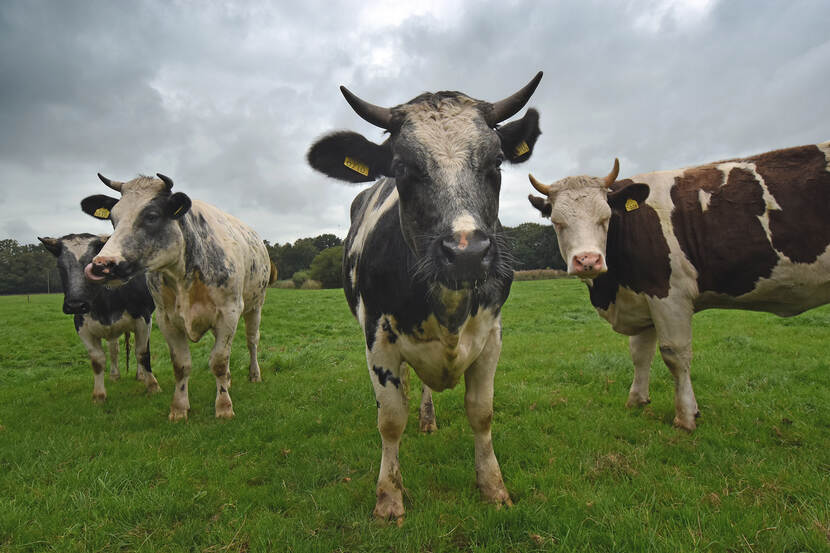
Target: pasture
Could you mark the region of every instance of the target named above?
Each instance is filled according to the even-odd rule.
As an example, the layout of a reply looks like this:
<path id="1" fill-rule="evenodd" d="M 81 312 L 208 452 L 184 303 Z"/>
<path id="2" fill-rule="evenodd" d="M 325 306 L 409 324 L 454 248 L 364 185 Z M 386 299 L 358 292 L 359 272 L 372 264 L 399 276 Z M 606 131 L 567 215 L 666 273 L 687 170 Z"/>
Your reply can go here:
<path id="1" fill-rule="evenodd" d="M 790 319 L 739 311 L 708 311 L 695 316 L 692 378 L 702 415 L 694 435 L 673 428 L 673 382 L 659 355 L 653 361 L 651 404 L 640 410 L 624 408 L 633 373 L 625 340 L 593 311 L 582 283 L 566 279 L 515 283 L 504 311 L 504 346 L 495 388 L 494 446 L 515 507 L 498 510 L 480 502 L 475 484 L 472 437 L 463 408 L 463 386 L 435 395 L 439 430 L 430 436 L 417 433 L 419 384 L 413 372 L 410 383 L 410 420 L 400 448 L 407 515 L 402 527 L 371 520 L 380 451 L 374 398 L 367 372 L 361 334 L 340 290 L 269 290 L 263 314 L 260 356 L 264 383 L 247 382 L 247 352 L 241 323 L 232 349 L 234 420 L 224 421 L 213 418 L 215 385 L 206 363 L 212 337 L 193 346 L 189 421 L 170 424 L 167 419 L 173 376 L 167 347 L 156 328 L 151 339 L 152 364 L 163 393 L 148 397 L 134 377 L 135 360 L 119 382 L 107 381 L 108 400 L 102 405 L 91 402 L 92 376 L 85 350 L 75 335 L 71 317 L 61 314 L 62 295 L 0 297 L 0 548 L 5 551 L 668 551 L 822 552 L 830 550 L 830 306 Z"/>

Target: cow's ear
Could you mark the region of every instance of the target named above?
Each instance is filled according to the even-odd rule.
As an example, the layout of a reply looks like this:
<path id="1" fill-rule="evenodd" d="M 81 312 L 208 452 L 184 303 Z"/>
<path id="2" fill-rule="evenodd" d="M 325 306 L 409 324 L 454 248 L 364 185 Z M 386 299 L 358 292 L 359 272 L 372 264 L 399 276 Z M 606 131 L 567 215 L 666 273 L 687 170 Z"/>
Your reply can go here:
<path id="1" fill-rule="evenodd" d="M 60 256 L 61 247 L 61 243 L 59 239 L 48 237 L 38 237 L 38 239 L 49 252 L 56 257 Z"/>
<path id="2" fill-rule="evenodd" d="M 109 220 L 110 218 L 112 208 L 118 201 L 118 199 L 103 195 L 95 195 L 85 198 L 81 203 L 81 207 L 84 212 L 98 219 L 105 220 Z"/>
<path id="3" fill-rule="evenodd" d="M 540 211 L 541 215 L 546 218 L 550 216 L 552 211 L 552 206 L 548 199 L 530 194 L 529 193 L 528 198 L 530 202 L 533 207 Z"/>
<path id="4" fill-rule="evenodd" d="M 171 195 L 167 202 L 166 211 L 169 217 L 173 219 L 178 219 L 186 214 L 189 210 L 192 204 L 191 199 L 184 193 L 178 192 Z"/>
<path id="5" fill-rule="evenodd" d="M 312 145 L 307 154 L 307 160 L 311 167 L 333 178 L 354 183 L 374 181 L 381 176 L 391 176 L 391 165 L 392 155 L 388 140 L 380 145 L 371 142 L 358 133 L 347 131 L 341 131 L 327 135 Z"/>
<path id="6" fill-rule="evenodd" d="M 634 182 L 630 179 L 625 179 L 620 181 L 615 182 L 611 187 L 608 194 L 608 202 L 613 210 L 624 211 L 633 211 L 637 209 L 644 203 L 650 192 L 650 188 L 647 184 Z"/>
<path id="7" fill-rule="evenodd" d="M 539 114 L 535 109 L 531 108 L 527 112 L 523 118 L 498 128 L 496 130 L 501 140 L 502 151 L 506 159 L 512 163 L 521 163 L 529 159 L 532 154 L 535 143 L 541 133 L 539 125 Z"/>

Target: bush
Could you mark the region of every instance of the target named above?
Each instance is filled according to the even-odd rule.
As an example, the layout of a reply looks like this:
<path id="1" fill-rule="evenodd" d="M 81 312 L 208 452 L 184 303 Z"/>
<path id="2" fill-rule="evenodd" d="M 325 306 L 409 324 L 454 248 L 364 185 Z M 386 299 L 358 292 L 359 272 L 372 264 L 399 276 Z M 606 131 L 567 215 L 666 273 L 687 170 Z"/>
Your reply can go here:
<path id="1" fill-rule="evenodd" d="M 534 269 L 536 270 L 514 271 L 514 280 L 519 281 L 543 280 L 567 277 L 567 273 L 568 272 L 556 269 Z"/>
<path id="2" fill-rule="evenodd" d="M 341 274 L 342 268 L 343 246 L 335 246 L 327 248 L 321 252 L 312 260 L 309 272 L 310 278 L 319 281 L 323 288 L 338 288 L 342 286 L 342 279 Z"/>
<path id="3" fill-rule="evenodd" d="M 304 283 L 310 278 L 308 271 L 296 271 L 291 278 L 293 282 L 295 288 L 301 288 Z"/>
<path id="4" fill-rule="evenodd" d="M 318 290 L 322 289 L 322 285 L 318 280 L 308 279 L 302 284 L 301 289 L 306 290 Z"/>
<path id="5" fill-rule="evenodd" d="M 293 280 L 279 280 L 273 283 L 272 287 L 276 288 L 285 289 L 294 289 L 295 287 Z"/>

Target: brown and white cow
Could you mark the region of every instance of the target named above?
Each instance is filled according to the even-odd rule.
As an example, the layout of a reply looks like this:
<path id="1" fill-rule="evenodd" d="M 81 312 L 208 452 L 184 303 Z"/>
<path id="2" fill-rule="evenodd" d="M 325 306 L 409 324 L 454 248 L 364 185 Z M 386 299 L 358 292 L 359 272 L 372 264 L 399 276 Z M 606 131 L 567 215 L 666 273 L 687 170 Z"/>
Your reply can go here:
<path id="1" fill-rule="evenodd" d="M 630 336 L 629 347 L 636 370 L 627 405 L 648 404 L 649 369 L 658 341 L 662 358 L 675 378 L 675 425 L 693 431 L 698 410 L 690 378 L 692 313 L 711 307 L 764 311 L 789 317 L 830 301 L 830 142 L 818 144 L 774 151 L 743 159 L 728 160 L 680 170 L 653 172 L 617 181 L 618 161 L 608 178 L 569 177 L 545 186 L 530 176 L 531 184 L 546 197 L 529 196 L 530 203 L 553 221 L 569 273 L 587 280 L 592 304 L 616 331 Z"/>
<path id="2" fill-rule="evenodd" d="M 188 340 L 196 342 L 210 329 L 216 339 L 209 362 L 216 379 L 215 417 L 231 418 L 234 414 L 229 394 L 230 382 L 229 361 L 231 345 L 240 315 L 244 317 L 250 358 L 249 380 L 261 381 L 257 352 L 261 311 L 267 286 L 274 280 L 275 271 L 263 242 L 255 232 L 237 219 L 204 202 L 193 200 L 183 193 L 171 193 L 173 181 L 160 173 L 157 178 L 142 176 L 125 183 L 112 181 L 99 174 L 99 178 L 109 187 L 121 193 L 120 200 L 102 195 L 90 196 L 82 201 L 82 209 L 91 216 L 112 221 L 114 232 L 100 252 L 86 268 L 87 278 L 94 281 L 115 283 L 128 280 L 146 271 L 148 285 L 157 309 L 157 323 L 169 346 L 176 382 L 169 418 L 173 420 L 186 418 L 189 410 L 188 384 L 191 362 Z"/>

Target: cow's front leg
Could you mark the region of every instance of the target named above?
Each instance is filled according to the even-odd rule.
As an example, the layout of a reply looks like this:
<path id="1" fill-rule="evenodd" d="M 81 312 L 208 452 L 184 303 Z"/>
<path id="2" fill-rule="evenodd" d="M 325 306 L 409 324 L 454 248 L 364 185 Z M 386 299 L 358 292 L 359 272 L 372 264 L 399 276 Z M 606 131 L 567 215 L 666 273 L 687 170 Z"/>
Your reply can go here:
<path id="1" fill-rule="evenodd" d="M 420 431 L 423 433 L 431 433 L 437 430 L 436 418 L 434 404 L 430 388 L 424 384 L 422 387 L 421 401 L 419 411 L 419 419 Z"/>
<path id="2" fill-rule="evenodd" d="M 257 350 L 260 337 L 261 305 L 255 309 L 249 312 L 244 314 L 247 346 L 250 354 L 249 379 L 252 382 L 262 382 L 260 367 L 257 358 Z"/>
<path id="3" fill-rule="evenodd" d="M 640 406 L 650 403 L 649 390 L 650 370 L 652 361 L 655 353 L 657 340 L 655 327 L 652 327 L 640 333 L 629 338 L 629 348 L 634 367 L 634 377 L 630 390 L 626 406 L 631 407 Z"/>
<path id="4" fill-rule="evenodd" d="M 118 343 L 118 338 L 107 339 L 108 345 L 110 361 L 110 368 L 109 375 L 112 380 L 120 380 L 120 375 L 118 359 L 119 350 Z"/>
<path id="5" fill-rule="evenodd" d="M 659 302 L 652 306 L 661 356 L 669 369 L 675 381 L 675 407 L 676 415 L 674 419 L 674 425 L 692 432 L 696 427 L 695 418 L 699 415 L 698 408 L 690 377 L 690 368 L 692 357 L 692 310 L 690 306 L 684 309 L 675 302 Z"/>
<path id="6" fill-rule="evenodd" d="M 377 422 L 382 441 L 382 455 L 376 491 L 376 503 L 373 513 L 377 519 L 389 519 L 401 521 L 405 511 L 403 503 L 403 487 L 398 456 L 399 444 L 407 422 L 408 410 L 408 402 L 406 392 L 408 376 L 408 367 L 402 363 L 397 352 L 389 350 L 376 343 L 374 352 L 367 351 L 367 359 L 370 377 L 374 388 L 378 412 Z"/>
<path id="7" fill-rule="evenodd" d="M 475 454 L 475 463 L 477 483 L 484 499 L 497 504 L 513 505 L 504 484 L 500 468 L 493 449 L 491 427 L 493 411 L 494 378 L 501 348 L 500 327 L 495 325 L 481 354 L 465 373 L 465 406 L 468 419 L 474 434 Z"/>
<path id="8" fill-rule="evenodd" d="M 216 380 L 215 417 L 229 419 L 235 416 L 229 392 L 231 381 L 229 365 L 231 345 L 238 321 L 239 313 L 235 313 L 221 317 L 214 330 L 215 343 L 211 353 L 209 363 Z"/>
<path id="9" fill-rule="evenodd" d="M 92 395 L 93 401 L 100 402 L 106 400 L 107 397 L 104 380 L 104 374 L 106 363 L 106 355 L 102 347 L 101 338 L 92 336 L 81 327 L 79 337 L 87 350 L 90 360 L 94 376 L 93 394 Z"/>
<path id="10" fill-rule="evenodd" d="M 136 373 L 144 382 L 147 393 L 156 393 L 161 391 L 159 384 L 151 369 L 150 352 L 150 341 L 151 323 L 147 323 L 142 319 L 137 322 L 135 330 L 135 355 L 137 363 Z M 126 333 L 124 338 L 128 340 L 129 333 Z"/>
<path id="11" fill-rule="evenodd" d="M 183 331 L 166 321 L 164 316 L 159 316 L 158 323 L 161 331 L 167 341 L 173 366 L 175 381 L 174 393 L 170 408 L 169 421 L 187 419 L 190 408 L 189 400 L 188 385 L 191 368 L 191 356 L 187 337 Z"/>

